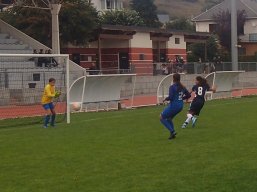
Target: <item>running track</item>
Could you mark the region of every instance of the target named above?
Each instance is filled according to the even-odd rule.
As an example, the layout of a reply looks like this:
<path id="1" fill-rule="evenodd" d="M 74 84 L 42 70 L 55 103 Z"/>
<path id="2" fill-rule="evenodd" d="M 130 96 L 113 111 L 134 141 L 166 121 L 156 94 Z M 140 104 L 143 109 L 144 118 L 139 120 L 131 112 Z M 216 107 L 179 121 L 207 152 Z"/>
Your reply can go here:
<path id="1" fill-rule="evenodd" d="M 16 118 L 21 117 L 41 116 L 44 115 L 44 111 L 41 105 L 31 105 L 29 106 L 9 106 L 1 107 L 0 110 L 0 119 Z M 136 107 L 154 105 L 158 104 L 157 103 L 157 97 L 152 95 L 149 96 L 136 96 L 134 97 L 133 106 Z M 257 89 L 243 89 L 245 90 L 240 91 L 242 90 L 233 91 L 232 94 L 233 97 L 239 96 L 243 96 L 252 95 L 257 95 Z M 59 103 L 56 107 L 56 112 L 59 113 L 64 113 L 66 108 L 65 104 L 63 103 Z M 127 101 L 122 101 L 122 104 L 128 107 L 130 107 L 132 102 L 131 100 L 125 100 Z"/>

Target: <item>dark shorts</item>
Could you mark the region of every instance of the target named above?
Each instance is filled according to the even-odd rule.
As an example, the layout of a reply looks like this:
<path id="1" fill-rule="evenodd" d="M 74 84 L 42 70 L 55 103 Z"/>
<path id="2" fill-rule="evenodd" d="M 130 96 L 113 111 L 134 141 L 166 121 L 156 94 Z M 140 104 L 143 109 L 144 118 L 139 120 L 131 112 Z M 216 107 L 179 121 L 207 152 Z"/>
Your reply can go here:
<path id="1" fill-rule="evenodd" d="M 189 112 L 190 111 L 193 115 L 195 115 L 199 116 L 202 109 L 204 105 L 205 101 L 201 100 L 193 100 L 190 106 Z"/>
<path id="2" fill-rule="evenodd" d="M 54 109 L 54 104 L 51 102 L 52 103 L 44 104 L 43 107 L 45 110 L 49 110 L 50 108 L 50 110 Z"/>
<path id="3" fill-rule="evenodd" d="M 171 104 L 166 108 L 165 108 L 163 112 L 161 114 L 164 119 L 172 118 L 170 119 L 172 119 L 179 113 L 183 110 L 183 105 L 177 104 Z"/>

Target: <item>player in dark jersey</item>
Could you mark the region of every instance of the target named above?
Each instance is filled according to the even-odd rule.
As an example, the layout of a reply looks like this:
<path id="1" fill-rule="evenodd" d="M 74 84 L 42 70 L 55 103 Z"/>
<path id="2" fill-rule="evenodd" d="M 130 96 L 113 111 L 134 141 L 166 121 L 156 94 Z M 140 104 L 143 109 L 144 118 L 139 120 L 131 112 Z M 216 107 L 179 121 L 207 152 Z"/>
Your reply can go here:
<path id="1" fill-rule="evenodd" d="M 173 77 L 173 85 L 170 86 L 169 91 L 169 96 L 163 101 L 169 101 L 170 103 L 166 109 L 161 113 L 160 118 L 161 123 L 170 131 L 170 135 L 169 139 L 174 139 L 176 135 L 176 134 L 172 120 L 178 113 L 182 111 L 184 103 L 183 100 L 186 100 L 190 98 L 191 96 L 187 89 L 181 84 L 180 79 L 180 75 L 178 74 L 174 74 Z"/>
<path id="2" fill-rule="evenodd" d="M 192 91 L 195 95 L 195 97 L 191 103 L 189 111 L 187 115 L 187 119 L 186 120 L 182 126 L 182 128 L 186 128 L 187 126 L 190 122 L 192 119 L 192 126 L 195 127 L 197 120 L 197 116 L 199 116 L 202 109 L 205 103 L 205 95 L 207 91 L 211 91 L 215 92 L 217 90 L 214 88 L 210 88 L 210 87 L 207 82 L 206 79 L 200 76 L 196 77 L 196 85 L 193 86 Z"/>

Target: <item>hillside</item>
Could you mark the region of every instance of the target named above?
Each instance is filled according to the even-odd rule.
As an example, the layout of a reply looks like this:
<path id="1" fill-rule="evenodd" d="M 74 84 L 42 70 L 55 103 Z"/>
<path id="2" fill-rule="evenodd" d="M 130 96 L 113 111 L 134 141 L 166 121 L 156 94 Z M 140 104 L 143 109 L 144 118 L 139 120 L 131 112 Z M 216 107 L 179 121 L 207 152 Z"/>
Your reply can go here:
<path id="1" fill-rule="evenodd" d="M 155 2 L 158 8 L 158 12 L 161 13 L 166 13 L 170 15 L 172 17 L 182 17 L 180 16 L 191 17 L 196 16 L 201 13 L 204 8 L 205 6 L 206 8 L 206 3 L 216 1 L 214 0 L 155 0 Z M 124 0 L 126 6 L 128 6 L 128 4 L 129 0 Z M 220 0 L 215 0 L 218 1 Z"/>

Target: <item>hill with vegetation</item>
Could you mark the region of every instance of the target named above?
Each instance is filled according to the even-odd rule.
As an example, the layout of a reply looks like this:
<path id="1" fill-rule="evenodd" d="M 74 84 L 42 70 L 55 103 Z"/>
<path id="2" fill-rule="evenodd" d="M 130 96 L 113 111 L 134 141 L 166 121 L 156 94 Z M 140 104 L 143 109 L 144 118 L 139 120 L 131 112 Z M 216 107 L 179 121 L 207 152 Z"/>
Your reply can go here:
<path id="1" fill-rule="evenodd" d="M 155 4 L 156 4 L 158 8 L 158 12 L 161 13 L 169 14 L 171 17 L 171 18 L 180 17 L 191 17 L 196 16 L 202 12 L 203 10 L 207 9 L 216 4 L 220 2 L 222 0 L 155 0 Z M 126 6 L 128 6 L 130 0 L 124 0 Z"/>

